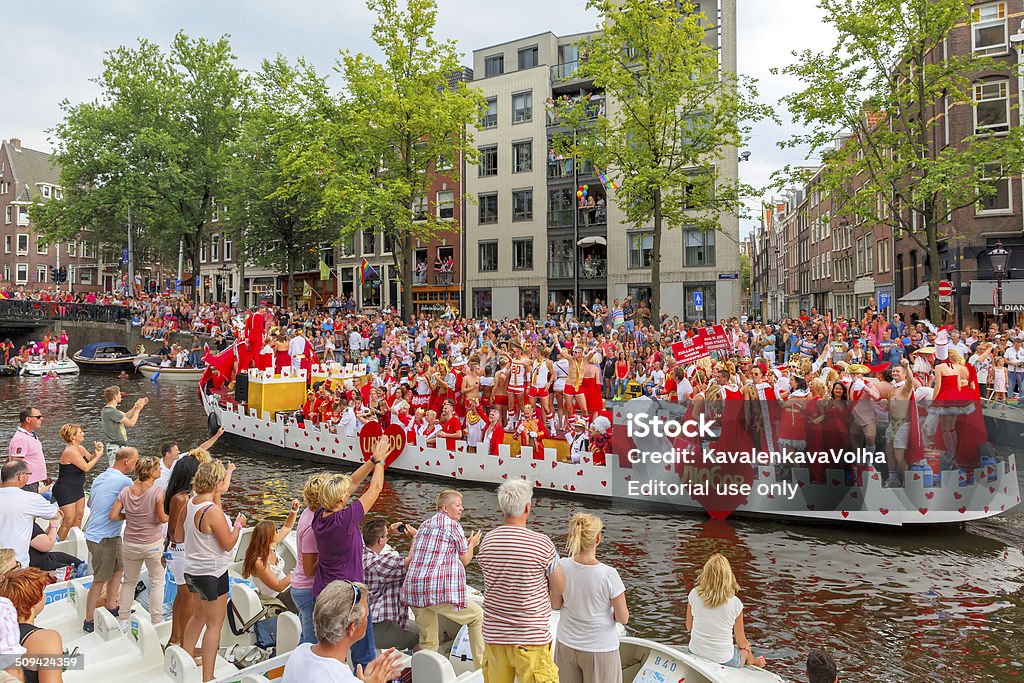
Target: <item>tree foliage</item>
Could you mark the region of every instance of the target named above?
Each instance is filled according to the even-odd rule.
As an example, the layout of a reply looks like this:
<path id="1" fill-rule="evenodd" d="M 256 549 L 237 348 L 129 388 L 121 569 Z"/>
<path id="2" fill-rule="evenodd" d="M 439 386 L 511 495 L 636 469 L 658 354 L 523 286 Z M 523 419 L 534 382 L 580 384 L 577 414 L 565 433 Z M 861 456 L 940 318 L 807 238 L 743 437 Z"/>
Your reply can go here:
<path id="1" fill-rule="evenodd" d="M 325 83 L 312 66 L 301 60 L 292 65 L 280 54 L 275 59 L 263 61 L 262 70 L 253 77 L 253 104 L 246 114 L 239 136 L 232 146 L 224 195 L 230 224 L 237 232 L 242 250 L 236 259 L 289 274 L 289 297 L 296 297 L 293 273 L 317 263 L 321 247 L 334 241 L 328 218 L 321 210 L 321 194 L 308 188 L 304 175 L 296 175 L 291 164 L 292 155 L 304 147 L 326 118 L 337 118 L 338 112 Z"/>
<path id="2" fill-rule="evenodd" d="M 438 218 L 436 207 L 430 206 L 425 216 L 413 215 L 416 201 L 427 196 L 438 171 L 451 179 L 456 202 L 463 200 L 458 188 L 461 174 L 460 157 L 473 164 L 475 158 L 467 126 L 479 120 L 483 107 L 483 97 L 464 82 L 450 80 L 463 70 L 454 40 L 439 41 L 434 35 L 437 11 L 436 0 L 367 0 L 368 7 L 378 15 L 371 35 L 383 54 L 381 62 L 361 53 L 343 53 L 339 66 L 345 80 L 344 116 L 331 119 L 317 129 L 317 138 L 291 156 L 294 173 L 307 173 L 307 187 L 320 189 L 323 199 L 321 213 L 340 221 L 344 236 L 368 228 L 382 233 L 391 250 L 402 285 L 402 308 L 405 315 L 411 315 L 413 257 L 417 240 L 426 241 L 455 227 L 451 220 Z"/>
<path id="3" fill-rule="evenodd" d="M 97 83 L 102 91 L 98 100 L 77 104 L 63 101 L 64 119 L 51 131 L 55 139 L 55 161 L 60 167 L 64 198 L 34 208 L 33 219 L 47 239 L 69 239 L 88 227 L 97 242 L 121 245 L 129 206 L 143 242 L 167 255 L 176 253 L 179 239 L 184 239 L 194 270 L 198 270 L 198 255 L 204 227 L 210 217 L 214 194 L 222 189 L 230 145 L 238 131 L 246 101 L 246 78 L 237 67 L 226 36 L 216 40 L 192 39 L 179 31 L 167 53 L 143 38 L 135 48 L 122 46 L 107 53 Z"/>
<path id="4" fill-rule="evenodd" d="M 655 320 L 660 319 L 661 243 L 664 227 L 692 226 L 704 230 L 718 230 L 724 216 L 741 212 L 741 198 L 754 191 L 718 173 L 721 162 L 742 143 L 751 122 L 772 114 L 769 108 L 757 103 L 754 82 L 720 68 L 719 52 L 707 37 L 715 34 L 706 18 L 692 2 L 663 2 L 659 0 L 588 0 L 588 8 L 598 10 L 603 30 L 579 44 L 580 63 L 574 78 L 589 79 L 610 97 L 607 115 L 594 117 L 591 103 L 555 101 L 556 113 L 565 130 L 579 130 L 574 142 L 569 131 L 555 139 L 558 149 L 591 162 L 620 184 L 614 197 L 629 224 L 639 227 L 653 226 L 651 313 Z"/>
<path id="5" fill-rule="evenodd" d="M 839 34 L 835 45 L 826 52 L 793 52 L 796 62 L 776 72 L 796 77 L 804 87 L 783 99 L 796 121 L 809 131 L 784 142 L 781 146 L 808 149 L 808 158 L 822 154 L 821 190 L 833 192 L 833 216 L 845 216 L 851 225 L 864 222 L 891 226 L 898 237 L 908 237 L 927 253 L 930 266 L 929 317 L 940 319 L 938 296 L 940 244 L 950 239 L 946 229 L 953 212 L 994 193 L 994 180 L 1019 173 L 1024 162 L 1023 128 L 1007 126 L 1006 134 L 975 134 L 940 148 L 935 141 L 943 139 L 948 109 L 975 106 L 975 84 L 1007 68 L 992 58 L 973 53 L 956 54 L 946 49 L 950 33 L 959 26 L 970 30 L 973 6 L 969 0 L 820 0 L 823 15 Z M 779 176 L 780 184 L 803 180 L 807 172 L 788 167 Z"/>

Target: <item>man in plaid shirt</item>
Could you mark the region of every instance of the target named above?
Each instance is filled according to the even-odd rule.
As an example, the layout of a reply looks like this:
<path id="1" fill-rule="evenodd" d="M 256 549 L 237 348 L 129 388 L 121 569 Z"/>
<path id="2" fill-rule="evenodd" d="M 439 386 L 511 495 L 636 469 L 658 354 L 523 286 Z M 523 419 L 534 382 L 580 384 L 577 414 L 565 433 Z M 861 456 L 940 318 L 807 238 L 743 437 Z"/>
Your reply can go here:
<path id="1" fill-rule="evenodd" d="M 383 519 L 375 518 L 364 521 L 362 528 L 364 544 L 363 556 L 364 580 L 371 594 L 369 606 L 370 610 L 370 619 L 373 625 L 375 642 L 379 640 L 381 649 L 392 647 L 401 650 L 411 649 L 419 640 L 418 632 L 409 629 L 407 605 L 401 600 L 400 591 L 405 578 L 409 557 L 404 558 L 396 552 L 382 552 L 393 534 L 404 533 L 409 539 L 414 537 L 416 529 L 410 525 L 393 524 L 389 527 Z"/>
<path id="2" fill-rule="evenodd" d="M 474 551 L 480 540 L 480 533 L 476 532 L 467 539 L 460 522 L 463 510 L 462 494 L 454 490 L 446 490 L 439 495 L 437 501 L 438 513 L 421 524 L 414 537 L 405 580 L 401 592 L 402 600 L 413 609 L 419 631 L 421 648 L 439 651 L 438 615 L 460 624 L 468 624 L 469 636 L 474 666 L 477 670 L 482 666 L 484 647 L 482 630 L 483 612 L 480 604 L 467 600 L 465 568 L 472 559 Z"/>

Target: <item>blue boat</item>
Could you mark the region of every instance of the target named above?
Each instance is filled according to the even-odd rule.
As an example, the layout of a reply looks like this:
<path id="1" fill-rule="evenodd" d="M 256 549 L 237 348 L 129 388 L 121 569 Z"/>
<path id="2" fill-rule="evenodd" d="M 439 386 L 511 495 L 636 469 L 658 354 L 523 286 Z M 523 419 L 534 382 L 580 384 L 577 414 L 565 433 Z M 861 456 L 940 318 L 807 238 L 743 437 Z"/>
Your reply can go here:
<path id="1" fill-rule="evenodd" d="M 73 360 L 84 370 L 111 372 L 129 371 L 134 369 L 133 362 L 136 358 L 136 354 L 129 350 L 127 346 L 116 342 L 98 342 L 88 344 L 73 355 Z"/>

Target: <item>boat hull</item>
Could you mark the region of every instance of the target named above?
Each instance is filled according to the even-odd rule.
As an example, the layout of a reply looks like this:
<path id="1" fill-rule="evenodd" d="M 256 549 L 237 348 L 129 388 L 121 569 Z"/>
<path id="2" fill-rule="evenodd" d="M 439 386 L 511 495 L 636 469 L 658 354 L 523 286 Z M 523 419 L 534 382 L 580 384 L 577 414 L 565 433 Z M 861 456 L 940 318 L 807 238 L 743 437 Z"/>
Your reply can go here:
<path id="1" fill-rule="evenodd" d="M 158 381 L 165 381 L 187 383 L 198 383 L 202 376 L 204 370 L 193 368 L 162 368 L 158 366 L 146 364 L 141 364 L 135 369 L 146 378 L 153 379 L 155 375 Z"/>
<path id="2" fill-rule="evenodd" d="M 113 372 L 130 371 L 134 369 L 133 361 L 136 357 L 132 356 L 119 358 L 107 359 L 99 359 L 85 358 L 75 353 L 73 357 L 74 362 L 78 364 L 82 370 L 93 372 Z"/>
<path id="3" fill-rule="evenodd" d="M 74 361 L 68 360 L 56 361 L 46 363 L 42 362 L 32 362 L 26 363 L 21 366 L 21 374 L 33 376 L 42 376 L 53 372 L 59 375 L 76 374 L 80 373 L 80 368 Z"/>
<path id="4" fill-rule="evenodd" d="M 925 488 L 923 479 L 910 477 L 902 489 L 883 489 L 878 472 L 866 473 L 858 487 L 842 486 L 843 471 L 828 471 L 825 484 L 810 483 L 807 468 L 794 468 L 792 480 L 796 493 L 792 499 L 757 495 L 735 509 L 736 515 L 787 519 L 808 523 L 855 523 L 887 526 L 956 524 L 998 515 L 1020 503 L 1015 460 L 1012 456 L 990 468 L 978 468 L 974 485 L 960 486 L 955 470 L 944 474 L 941 486 Z M 581 497 L 704 513 L 704 506 L 688 495 L 657 496 L 636 494 L 638 480 L 655 479 L 681 481 L 670 466 L 659 465 L 656 472 L 631 463 L 623 454 L 609 455 L 605 466 L 585 458 L 580 464 L 558 461 L 554 448 L 537 454 L 525 447 L 520 457 L 513 457 L 507 445 L 500 446 L 496 457 L 470 447 L 463 441 L 456 441 L 453 449 L 429 447 L 424 442 L 410 443 L 388 469 L 408 475 L 495 485 L 516 478 L 532 481 L 536 490 L 564 496 Z M 301 426 L 282 417 L 274 422 L 258 416 L 243 405 L 206 395 L 203 403 L 213 429 L 221 425 L 231 440 L 244 440 L 254 450 L 271 455 L 318 463 L 355 467 L 364 461 L 359 440 L 308 424 Z M 784 484 L 776 478 L 775 468 L 759 469 L 757 484 L 778 489 Z M 841 505 L 826 506 L 841 493 Z M 616 409 L 616 421 L 622 420 L 622 407 Z"/>

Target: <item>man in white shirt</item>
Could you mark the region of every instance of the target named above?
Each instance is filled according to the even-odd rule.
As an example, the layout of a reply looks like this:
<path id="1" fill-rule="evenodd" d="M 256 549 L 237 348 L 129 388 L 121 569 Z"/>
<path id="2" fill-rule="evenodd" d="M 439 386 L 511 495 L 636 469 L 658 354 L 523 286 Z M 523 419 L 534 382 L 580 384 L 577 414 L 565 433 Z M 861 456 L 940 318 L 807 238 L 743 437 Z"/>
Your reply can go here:
<path id="1" fill-rule="evenodd" d="M 348 338 L 350 351 L 353 353 L 359 352 L 362 340 L 362 336 L 356 326 L 353 326 Z"/>
<path id="2" fill-rule="evenodd" d="M 160 459 L 160 475 L 153 484 L 166 490 L 175 464 L 182 457 L 191 453 L 192 451 L 181 453 L 177 443 L 171 442 L 163 445 L 162 450 L 162 456 Z M 201 444 L 194 450 L 201 450 L 208 451 L 216 442 L 224 432 L 224 428 L 220 427 L 214 436 Z"/>
<path id="3" fill-rule="evenodd" d="M 344 581 L 333 581 L 326 586 L 317 598 L 313 612 L 313 624 L 317 639 L 317 644 L 302 643 L 290 654 L 281 683 L 358 683 L 362 681 L 391 681 L 401 674 L 400 654 L 392 648 L 382 653 L 363 669 L 359 667 L 354 676 L 346 662 L 353 644 L 362 639 L 366 633 L 369 611 L 367 602 L 368 590 L 366 584 Z"/>
<path id="4" fill-rule="evenodd" d="M 1024 348 L 1022 348 L 1023 337 L 1018 336 L 1013 338 L 1012 346 L 1005 351 L 1005 357 L 1007 365 L 1008 385 L 1008 389 L 1007 398 L 1011 399 L 1020 396 L 1024 387 Z"/>
<path id="5" fill-rule="evenodd" d="M 37 517 L 48 518 L 58 523 L 62 516 L 57 505 L 49 502 L 38 493 L 22 490 L 30 477 L 30 470 L 24 460 L 12 460 L 0 467 L 0 547 L 7 547 L 13 549 L 17 561 L 24 567 L 29 567 L 29 545 L 31 541 L 34 521 Z"/>
<path id="6" fill-rule="evenodd" d="M 302 359 L 305 353 L 307 342 L 301 330 L 297 330 L 289 342 L 288 350 L 291 361 L 291 365 L 292 369 L 296 370 L 300 368 Z"/>

